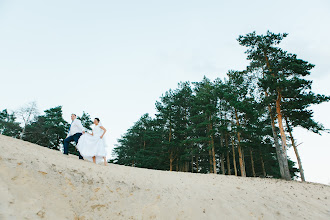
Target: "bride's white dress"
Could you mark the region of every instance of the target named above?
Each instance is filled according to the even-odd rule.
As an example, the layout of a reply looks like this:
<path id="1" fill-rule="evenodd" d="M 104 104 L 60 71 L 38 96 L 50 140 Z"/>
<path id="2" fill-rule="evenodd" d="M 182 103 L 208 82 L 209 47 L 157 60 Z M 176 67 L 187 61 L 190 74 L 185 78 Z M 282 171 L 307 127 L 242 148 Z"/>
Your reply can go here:
<path id="1" fill-rule="evenodd" d="M 92 162 L 95 155 L 96 159 L 96 163 L 104 162 L 103 157 L 106 157 L 107 153 L 106 152 L 106 145 L 103 138 L 101 140 L 100 136 L 105 132 L 100 128 L 100 124 L 94 127 L 93 131 L 93 135 L 86 133 L 82 135 L 79 139 L 77 146 L 76 146 L 83 158 Z"/>

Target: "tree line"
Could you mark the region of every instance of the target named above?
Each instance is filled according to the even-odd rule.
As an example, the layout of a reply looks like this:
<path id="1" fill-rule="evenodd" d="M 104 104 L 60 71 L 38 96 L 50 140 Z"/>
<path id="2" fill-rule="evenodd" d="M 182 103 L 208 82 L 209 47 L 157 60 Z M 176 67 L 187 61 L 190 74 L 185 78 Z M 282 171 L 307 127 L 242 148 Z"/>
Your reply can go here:
<path id="1" fill-rule="evenodd" d="M 70 123 L 69 123 L 63 119 L 62 106 L 58 106 L 45 110 L 43 114 L 39 114 L 36 103 L 35 102 L 31 102 L 20 108 L 16 111 L 10 113 L 6 108 L 0 112 L 0 134 L 16 138 L 40 145 L 41 146 L 56 150 L 62 150 L 63 145 L 63 141 L 66 137 L 70 127 Z M 88 130 L 91 130 L 91 126 L 93 123 L 88 113 L 83 112 L 83 114 L 77 118 L 82 121 L 83 126 Z M 69 148 L 69 154 L 78 155 L 74 145 L 70 143 Z"/>
<path id="2" fill-rule="evenodd" d="M 276 34 L 268 31 L 265 35 L 258 35 L 254 32 L 237 38 L 238 43 L 246 48 L 247 58 L 250 62 L 246 69 L 242 71 L 229 70 L 224 80 L 219 78 L 213 81 L 205 77 L 199 82 L 180 82 L 176 89 L 165 92 L 155 104 L 157 112 L 154 118 L 145 113 L 119 140 L 114 152 L 114 162 L 118 164 L 154 169 L 176 171 L 200 173 L 218 173 L 230 175 L 270 177 L 281 178 L 288 180 L 299 177 L 304 181 L 304 174 L 296 143 L 292 133 L 293 128 L 301 127 L 319 134 L 326 129 L 321 124 L 313 119 L 313 112 L 310 108 L 311 105 L 329 101 L 329 96 L 317 94 L 311 91 L 312 81 L 305 78 L 310 75 L 314 65 L 308 62 L 298 58 L 296 54 L 289 53 L 278 46 L 287 34 Z M 294 168 L 296 164 L 287 157 L 287 148 L 293 146 L 298 162 L 298 168 Z"/>

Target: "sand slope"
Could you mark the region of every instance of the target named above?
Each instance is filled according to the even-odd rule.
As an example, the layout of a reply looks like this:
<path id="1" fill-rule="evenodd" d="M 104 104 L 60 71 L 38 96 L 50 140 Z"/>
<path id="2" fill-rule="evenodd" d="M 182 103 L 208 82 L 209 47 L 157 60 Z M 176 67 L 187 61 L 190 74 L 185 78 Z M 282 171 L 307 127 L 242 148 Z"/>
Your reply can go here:
<path id="1" fill-rule="evenodd" d="M 128 167 L 111 164 L 107 167 L 79 160 L 74 156 L 66 156 L 58 152 L 26 142 L 0 135 L 0 219 L 123 219 L 314 219 L 330 219 L 330 186 L 310 183 L 290 182 L 271 179 L 249 178 L 208 174 L 197 174 L 160 171 Z"/>

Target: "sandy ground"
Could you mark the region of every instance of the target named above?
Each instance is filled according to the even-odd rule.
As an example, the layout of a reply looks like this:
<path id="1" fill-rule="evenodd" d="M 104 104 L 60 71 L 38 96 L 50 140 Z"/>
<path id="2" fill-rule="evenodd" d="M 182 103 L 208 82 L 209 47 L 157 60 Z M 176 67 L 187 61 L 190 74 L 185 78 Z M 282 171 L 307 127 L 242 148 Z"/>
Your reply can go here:
<path id="1" fill-rule="evenodd" d="M 107 167 L 80 160 L 75 156 L 67 156 L 55 151 L 26 142 L 0 135 L 0 219 L 98 219 L 225 219 L 330 219 L 330 186 L 311 183 L 304 183 L 271 179 L 247 178 L 209 174 L 197 174 L 150 170 L 110 164 Z"/>

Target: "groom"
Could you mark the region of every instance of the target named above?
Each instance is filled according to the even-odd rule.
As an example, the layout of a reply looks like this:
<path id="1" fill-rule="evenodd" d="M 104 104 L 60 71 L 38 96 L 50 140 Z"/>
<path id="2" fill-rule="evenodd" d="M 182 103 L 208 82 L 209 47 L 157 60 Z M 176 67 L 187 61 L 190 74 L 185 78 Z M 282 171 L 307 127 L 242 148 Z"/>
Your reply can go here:
<path id="1" fill-rule="evenodd" d="M 68 149 L 69 143 L 73 141 L 77 144 L 79 139 L 83 132 L 84 133 L 85 133 L 84 128 L 82 125 L 81 121 L 78 118 L 77 120 L 76 114 L 71 114 L 72 123 L 71 123 L 68 135 L 67 136 L 65 140 L 64 138 L 64 154 L 68 155 Z M 83 159 L 83 158 L 78 151 L 79 157 L 79 159 Z"/>

